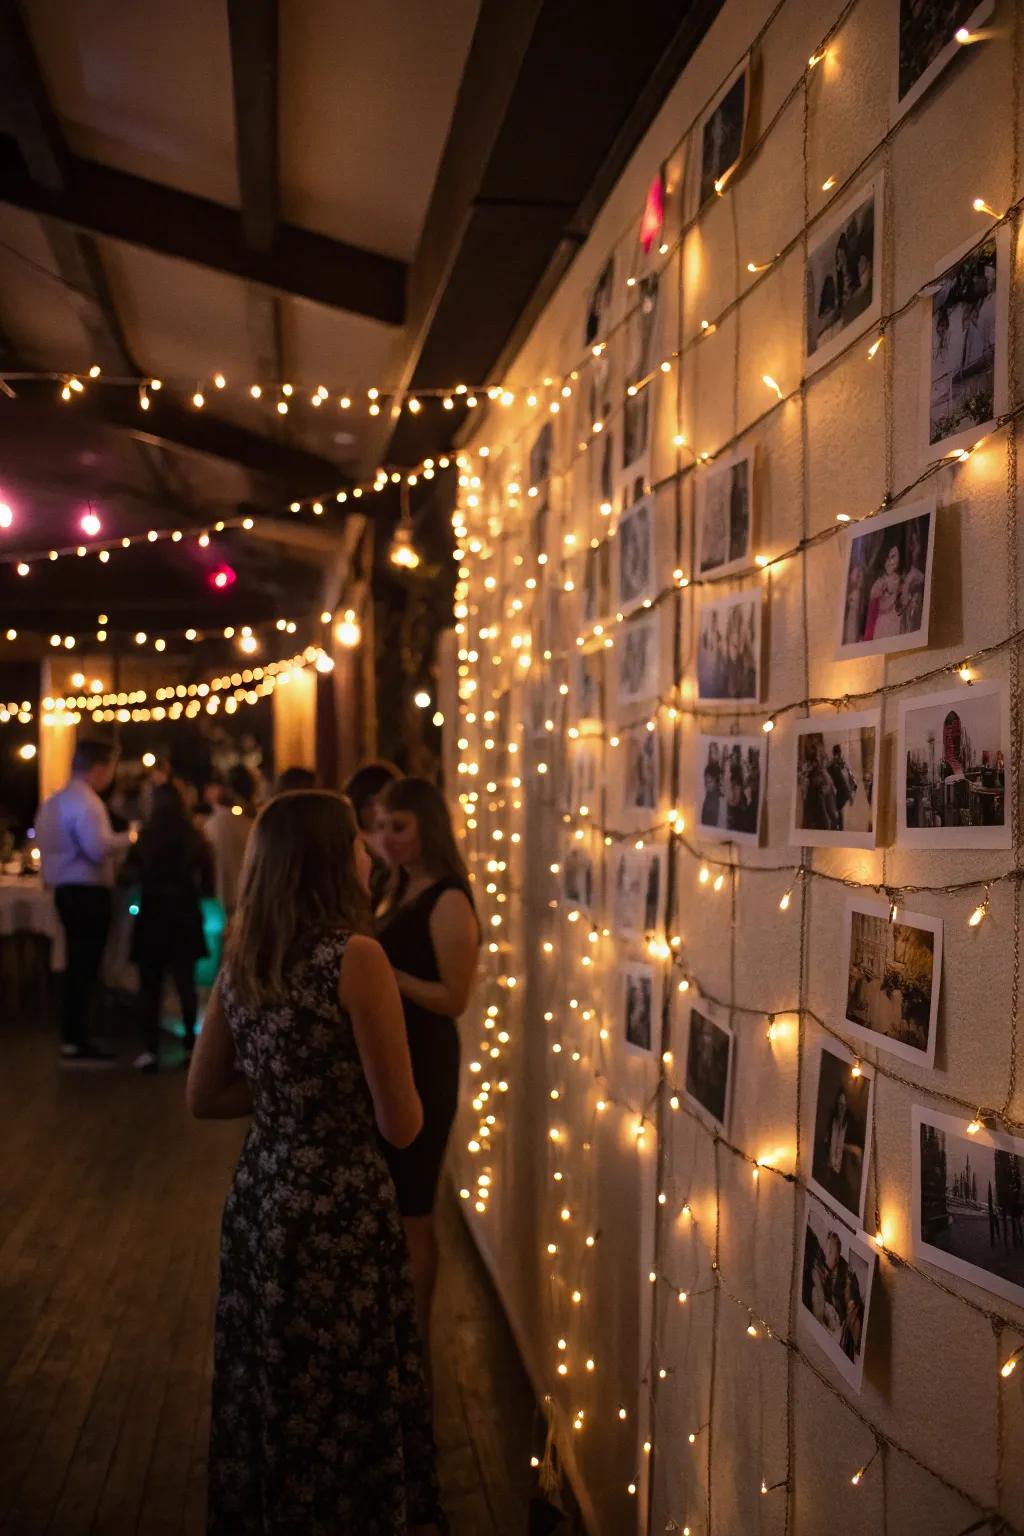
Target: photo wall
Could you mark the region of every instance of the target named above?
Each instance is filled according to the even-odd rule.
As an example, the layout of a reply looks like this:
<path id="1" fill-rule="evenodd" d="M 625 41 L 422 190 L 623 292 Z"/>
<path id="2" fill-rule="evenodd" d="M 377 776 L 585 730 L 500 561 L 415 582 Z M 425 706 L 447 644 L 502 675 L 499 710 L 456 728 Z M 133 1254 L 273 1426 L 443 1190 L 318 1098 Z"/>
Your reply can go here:
<path id="1" fill-rule="evenodd" d="M 464 449 L 457 512 L 457 709 L 448 713 L 450 780 L 487 939 L 483 981 L 464 1027 L 466 1093 L 453 1157 L 468 1222 L 495 1278 L 545 1411 L 536 1451 L 541 1488 L 570 1481 L 591 1530 L 746 1536 L 833 1530 L 913 1536 L 1024 1531 L 1024 1100 L 1018 1063 L 1021 963 L 1021 565 L 1017 466 L 1024 3 L 862 0 L 822 7 L 727 0 Z"/>

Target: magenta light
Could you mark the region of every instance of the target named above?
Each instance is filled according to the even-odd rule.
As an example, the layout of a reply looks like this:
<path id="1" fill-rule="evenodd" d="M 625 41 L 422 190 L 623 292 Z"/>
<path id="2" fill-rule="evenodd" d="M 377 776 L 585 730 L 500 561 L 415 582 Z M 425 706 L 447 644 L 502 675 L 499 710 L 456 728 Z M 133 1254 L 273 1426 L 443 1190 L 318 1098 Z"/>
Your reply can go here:
<path id="1" fill-rule="evenodd" d="M 13 522 L 14 516 L 12 508 L 6 502 L 0 501 L 0 529 L 7 529 L 11 527 Z"/>
<path id="2" fill-rule="evenodd" d="M 89 536 L 96 536 L 101 530 L 101 523 L 100 519 L 93 511 L 89 511 L 82 516 L 80 520 L 80 526 L 83 532 Z"/>
<path id="3" fill-rule="evenodd" d="M 220 565 L 209 576 L 210 583 L 216 590 L 223 590 L 234 584 L 237 579 L 236 572 L 228 565 Z"/>

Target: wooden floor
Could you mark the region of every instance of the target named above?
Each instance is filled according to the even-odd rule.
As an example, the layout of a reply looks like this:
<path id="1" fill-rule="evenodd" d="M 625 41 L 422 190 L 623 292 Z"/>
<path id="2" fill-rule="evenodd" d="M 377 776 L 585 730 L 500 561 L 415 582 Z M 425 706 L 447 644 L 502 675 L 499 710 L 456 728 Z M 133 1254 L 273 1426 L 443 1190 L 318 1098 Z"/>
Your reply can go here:
<path id="1" fill-rule="evenodd" d="M 219 1219 L 242 1133 L 237 1125 L 191 1122 L 183 1107 L 183 1073 L 140 1078 L 131 1072 L 60 1072 L 51 1029 L 10 1024 L 0 1005 L 0 1532 L 23 1536 L 197 1536 L 204 1530 L 205 1466 Z M 435 1319 L 437 1426 L 443 1481 L 454 1536 L 520 1536 L 528 1529 L 535 1427 L 532 1396 L 495 1298 L 450 1195 L 442 1211 L 443 1270 Z"/>

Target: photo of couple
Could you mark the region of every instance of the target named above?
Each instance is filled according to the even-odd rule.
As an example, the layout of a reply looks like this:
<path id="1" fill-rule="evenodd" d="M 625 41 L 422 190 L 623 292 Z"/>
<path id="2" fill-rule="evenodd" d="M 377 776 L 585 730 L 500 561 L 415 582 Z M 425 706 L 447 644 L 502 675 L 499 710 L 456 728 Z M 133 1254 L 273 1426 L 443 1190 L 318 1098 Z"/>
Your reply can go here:
<path id="1" fill-rule="evenodd" d="M 805 349 L 809 370 L 821 367 L 849 345 L 881 313 L 880 274 L 881 176 L 831 218 L 808 253 L 806 283 Z"/>
<path id="2" fill-rule="evenodd" d="M 863 530 L 848 533 L 845 595 L 838 657 L 897 651 L 927 644 L 932 566 L 933 524 L 935 499 L 870 519 Z"/>
<path id="3" fill-rule="evenodd" d="M 893 919 L 888 901 L 871 899 L 850 898 L 846 915 L 846 942 L 847 968 L 844 1011 L 845 1022 L 855 1033 L 887 1051 L 922 1064 L 933 1065 L 942 955 L 942 920 L 899 908 Z"/>
<path id="4" fill-rule="evenodd" d="M 792 843 L 796 845 L 874 847 L 876 831 L 875 799 L 878 783 L 878 757 L 880 745 L 880 713 L 876 710 L 838 716 L 833 720 L 812 719 L 797 725 Z"/>
<path id="5" fill-rule="evenodd" d="M 875 1258 L 870 1249 L 810 1197 L 807 1201 L 799 1320 L 801 1331 L 821 1348 L 851 1386 L 860 1390 Z"/>

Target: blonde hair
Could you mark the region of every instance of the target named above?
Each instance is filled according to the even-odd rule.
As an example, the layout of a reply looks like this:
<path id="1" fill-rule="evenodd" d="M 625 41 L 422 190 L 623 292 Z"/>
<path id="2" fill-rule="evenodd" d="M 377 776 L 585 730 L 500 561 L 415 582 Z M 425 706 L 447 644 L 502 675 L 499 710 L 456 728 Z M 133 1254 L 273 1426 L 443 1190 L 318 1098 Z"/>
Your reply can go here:
<path id="1" fill-rule="evenodd" d="M 323 931 L 367 932 L 369 928 L 368 902 L 355 870 L 354 851 L 359 829 L 350 801 L 329 791 L 305 790 L 277 795 L 260 811 L 249 838 L 241 878 L 241 897 L 230 928 L 225 955 L 225 972 L 241 1005 L 252 1008 L 285 1000 L 287 970 L 299 957 L 303 945 Z"/>

